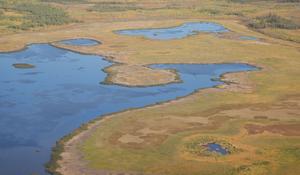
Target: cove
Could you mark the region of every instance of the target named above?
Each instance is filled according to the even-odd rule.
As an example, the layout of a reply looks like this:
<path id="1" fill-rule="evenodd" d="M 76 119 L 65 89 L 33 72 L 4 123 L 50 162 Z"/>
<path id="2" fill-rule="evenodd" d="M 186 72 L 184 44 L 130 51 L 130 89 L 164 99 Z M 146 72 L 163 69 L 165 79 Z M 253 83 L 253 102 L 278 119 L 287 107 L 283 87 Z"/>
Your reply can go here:
<path id="1" fill-rule="evenodd" d="M 192 35 L 194 35 L 200 32 L 211 33 L 217 33 L 228 32 L 229 30 L 219 24 L 210 22 L 188 22 L 190 23 L 185 23 L 179 26 L 167 28 L 142 29 L 136 29 L 122 30 L 116 31 L 117 34 L 133 36 L 142 36 L 148 38 L 148 39 L 163 40 L 179 39 Z"/>
<path id="2" fill-rule="evenodd" d="M 28 46 L 23 50 L 6 53 L 0 53 L 0 146 L 0 174 L 15 175 L 26 175 L 35 173 L 41 175 L 47 174 L 44 168 L 44 164 L 49 161 L 52 147 L 58 139 L 71 132 L 82 124 L 94 119 L 99 116 L 134 108 L 139 108 L 154 104 L 171 100 L 188 95 L 200 89 L 212 87 L 222 84 L 223 82 L 217 80 L 223 73 L 256 70 L 256 67 L 246 64 L 160 64 L 150 65 L 151 68 L 158 69 L 176 69 L 182 81 L 181 83 L 173 83 L 161 86 L 145 87 L 126 87 L 115 85 L 98 84 L 104 80 L 107 75 L 102 69 L 113 64 L 100 56 L 82 54 L 68 50 L 61 49 L 48 44 L 33 44 Z M 35 67 L 31 69 L 16 69 L 11 65 L 18 63 L 34 65 Z"/>

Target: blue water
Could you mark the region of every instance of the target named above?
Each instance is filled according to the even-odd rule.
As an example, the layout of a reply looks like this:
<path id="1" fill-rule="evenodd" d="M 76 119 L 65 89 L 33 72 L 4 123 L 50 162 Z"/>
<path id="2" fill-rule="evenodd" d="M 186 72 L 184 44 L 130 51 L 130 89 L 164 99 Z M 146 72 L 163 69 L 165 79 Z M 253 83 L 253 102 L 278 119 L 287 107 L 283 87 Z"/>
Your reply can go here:
<path id="1" fill-rule="evenodd" d="M 255 70 L 256 68 L 252 66 L 244 64 L 165 64 L 150 65 L 152 68 L 161 69 L 176 69 L 179 73 L 182 83 L 176 83 L 160 86 L 138 88 L 113 85 L 106 85 L 99 83 L 104 80 L 107 75 L 101 69 L 114 64 L 107 61 L 101 56 L 82 54 L 54 47 L 48 44 L 33 44 L 28 46 L 25 50 L 8 53 L 0 53 L 0 150 L 0 175 L 28 175 L 33 173 L 37 173 L 41 175 L 47 174 L 44 170 L 44 165 L 50 158 L 51 148 L 59 138 L 69 133 L 76 128 L 100 115 L 103 115 L 132 108 L 137 108 L 156 103 L 170 100 L 190 94 L 198 89 L 212 87 L 223 83 L 219 81 L 212 81 L 211 78 L 220 77 L 220 75 L 226 72 L 233 72 Z M 27 63 L 36 66 L 32 69 L 15 69 L 12 65 L 16 63 Z"/>
<path id="2" fill-rule="evenodd" d="M 219 24 L 210 22 L 192 22 L 188 23 L 185 23 L 179 26 L 175 27 L 166 28 L 146 29 L 136 29 L 122 30 L 116 31 L 116 33 L 124 35 L 135 36 L 143 36 L 149 39 L 162 40 L 180 39 L 185 37 L 199 33 L 199 32 L 214 33 L 228 32 L 229 30 Z"/>
<path id="3" fill-rule="evenodd" d="M 93 46 L 101 44 L 99 41 L 91 39 L 77 38 L 79 39 L 73 39 L 60 41 L 59 43 L 67 45 L 80 46 Z"/>
<path id="4" fill-rule="evenodd" d="M 206 144 L 208 145 L 204 145 L 207 146 L 208 150 L 209 151 L 218 153 L 222 155 L 225 155 L 229 153 L 228 150 L 227 150 L 220 145 L 221 144 L 211 143 Z"/>
<path id="5" fill-rule="evenodd" d="M 240 39 L 243 40 L 259 40 L 255 37 L 251 36 L 241 36 Z"/>

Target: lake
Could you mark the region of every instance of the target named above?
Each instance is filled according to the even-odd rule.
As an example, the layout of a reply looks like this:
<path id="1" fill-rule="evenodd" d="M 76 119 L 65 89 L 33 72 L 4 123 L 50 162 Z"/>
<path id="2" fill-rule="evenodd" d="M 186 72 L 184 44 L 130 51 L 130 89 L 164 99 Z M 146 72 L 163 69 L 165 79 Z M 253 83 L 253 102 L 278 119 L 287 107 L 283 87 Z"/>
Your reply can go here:
<path id="1" fill-rule="evenodd" d="M 115 85 L 109 85 L 101 84 L 107 75 L 102 69 L 113 64 L 100 56 L 94 55 L 88 55 L 57 48 L 49 44 L 33 44 L 28 46 L 23 50 L 6 53 L 0 53 L 0 154 L 0 174 L 15 175 L 26 175 L 34 173 L 43 174 L 47 174 L 44 169 L 44 164 L 50 159 L 51 147 L 55 145 L 55 142 L 63 136 L 71 132 L 82 124 L 94 119 L 97 117 L 131 108 L 140 108 L 160 102 L 164 102 L 188 95 L 200 89 L 213 87 L 224 83 L 215 79 L 228 72 L 234 72 L 256 70 L 255 67 L 245 64 L 159 64 L 149 66 L 155 69 L 176 69 L 182 79 L 182 83 L 173 83 L 161 86 L 145 87 L 127 87 Z M 33 66 L 25 69 L 13 67 L 14 64 L 32 65 Z"/>

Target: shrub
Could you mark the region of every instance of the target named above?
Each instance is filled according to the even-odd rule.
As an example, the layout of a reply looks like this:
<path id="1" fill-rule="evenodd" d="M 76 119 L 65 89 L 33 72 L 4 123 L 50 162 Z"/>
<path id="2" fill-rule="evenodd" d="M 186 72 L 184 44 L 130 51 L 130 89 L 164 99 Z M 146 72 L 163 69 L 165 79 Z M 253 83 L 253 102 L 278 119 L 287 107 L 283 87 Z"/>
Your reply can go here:
<path id="1" fill-rule="evenodd" d="M 41 2 L 52 2 L 65 4 L 66 3 L 84 3 L 88 1 L 84 0 L 41 0 Z"/>
<path id="2" fill-rule="evenodd" d="M 300 2 L 300 0 L 277 0 L 277 2 L 286 3 L 291 3 Z"/>
<path id="3" fill-rule="evenodd" d="M 229 2 L 240 3 L 255 2 L 259 2 L 259 0 L 228 0 Z M 287 3 L 295 3 L 300 2 L 300 0 L 273 0 L 274 1 L 272 2 Z M 269 0 L 269 1 L 273 1 L 271 0 Z M 268 1 L 266 0 L 264 0 L 266 1 Z"/>
<path id="4" fill-rule="evenodd" d="M 221 13 L 219 10 L 213 9 L 201 9 L 197 12 L 202 13 L 204 13 L 210 15 L 217 15 Z"/>
<path id="5" fill-rule="evenodd" d="M 59 25 L 71 22 L 72 21 L 69 17 L 66 12 L 65 12 L 61 9 L 53 7 L 49 5 L 37 4 L 29 4 L 21 3 L 23 4 L 19 4 L 14 7 L 15 10 L 28 12 L 31 13 L 27 15 L 26 18 L 26 19 L 31 21 L 33 23 L 29 25 L 35 26 L 54 25 Z"/>
<path id="6" fill-rule="evenodd" d="M 242 16 L 241 17 L 245 15 L 241 12 L 229 12 L 227 13 L 225 14 L 227 15 L 238 16 Z"/>
<path id="7" fill-rule="evenodd" d="M 107 12 L 118 12 L 122 11 L 137 10 L 142 8 L 136 6 L 136 5 L 132 3 L 127 3 L 117 2 L 111 1 L 113 2 L 103 2 L 95 4 L 94 6 L 89 9 L 90 11 Z"/>
<path id="8" fill-rule="evenodd" d="M 0 10 L 0 17 L 3 16 L 4 16 L 4 12 L 1 8 Z"/>
<path id="9" fill-rule="evenodd" d="M 253 28 L 260 29 L 269 27 L 272 28 L 290 29 L 298 29 L 299 27 L 299 25 L 290 20 L 283 18 L 277 15 L 273 14 L 270 13 L 270 14 L 264 16 L 256 17 L 255 19 L 248 23 L 248 26 Z"/>
<path id="10" fill-rule="evenodd" d="M 8 26 L 8 28 L 16 30 L 17 29 L 25 30 L 30 28 L 39 27 L 50 25 L 59 25 L 66 24 L 71 22 L 75 22 L 75 20 L 71 19 L 69 16 L 63 9 L 51 6 L 52 5 L 43 4 L 38 2 L 32 3 L 34 2 L 27 2 L 17 1 L 12 3 L 11 1 L 5 0 L 0 0 L 0 8 L 3 9 L 13 10 L 23 14 L 25 15 L 22 17 L 17 17 L 21 19 L 18 20 L 22 20 L 22 24 L 12 24 Z M 13 17 L 7 17 L 3 16 L 6 18 L 10 20 L 17 20 L 15 19 L 9 19 Z M 1 18 L 1 13 L 0 16 Z"/>

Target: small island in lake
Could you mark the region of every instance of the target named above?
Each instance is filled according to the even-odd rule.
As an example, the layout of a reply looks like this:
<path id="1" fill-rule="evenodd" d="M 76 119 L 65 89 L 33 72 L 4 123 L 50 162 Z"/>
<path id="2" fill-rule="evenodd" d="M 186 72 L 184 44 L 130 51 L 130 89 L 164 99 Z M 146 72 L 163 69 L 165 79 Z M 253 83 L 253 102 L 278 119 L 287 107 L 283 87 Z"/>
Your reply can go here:
<path id="1" fill-rule="evenodd" d="M 12 65 L 14 68 L 23 69 L 30 69 L 35 68 L 35 66 L 30 64 L 24 63 L 16 63 Z"/>

